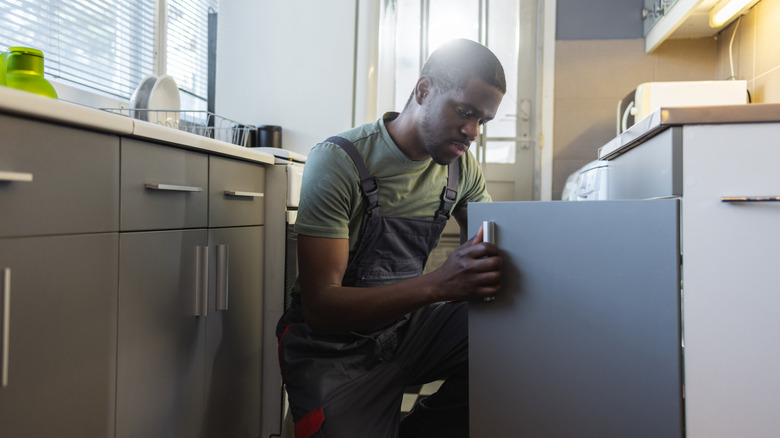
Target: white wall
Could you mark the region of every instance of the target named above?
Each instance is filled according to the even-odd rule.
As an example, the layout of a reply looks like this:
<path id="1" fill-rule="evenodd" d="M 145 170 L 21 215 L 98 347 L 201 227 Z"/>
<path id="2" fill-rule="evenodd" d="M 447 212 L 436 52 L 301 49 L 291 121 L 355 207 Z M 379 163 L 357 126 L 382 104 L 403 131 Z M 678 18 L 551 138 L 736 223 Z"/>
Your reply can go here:
<path id="1" fill-rule="evenodd" d="M 218 23 L 216 90 L 216 114 L 248 124 L 283 126 L 283 148 L 306 154 L 316 143 L 351 127 L 353 98 L 356 0 L 221 0 Z"/>

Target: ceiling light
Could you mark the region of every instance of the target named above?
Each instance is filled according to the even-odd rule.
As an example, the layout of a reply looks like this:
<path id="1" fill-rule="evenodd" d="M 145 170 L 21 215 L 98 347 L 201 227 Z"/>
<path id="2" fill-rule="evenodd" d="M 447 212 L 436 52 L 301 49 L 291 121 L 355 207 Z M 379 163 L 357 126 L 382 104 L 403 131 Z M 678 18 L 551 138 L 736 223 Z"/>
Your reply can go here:
<path id="1" fill-rule="evenodd" d="M 710 10 L 709 19 L 709 25 L 714 28 L 719 27 L 727 23 L 735 16 L 742 13 L 754 5 L 759 0 L 723 0 Z"/>

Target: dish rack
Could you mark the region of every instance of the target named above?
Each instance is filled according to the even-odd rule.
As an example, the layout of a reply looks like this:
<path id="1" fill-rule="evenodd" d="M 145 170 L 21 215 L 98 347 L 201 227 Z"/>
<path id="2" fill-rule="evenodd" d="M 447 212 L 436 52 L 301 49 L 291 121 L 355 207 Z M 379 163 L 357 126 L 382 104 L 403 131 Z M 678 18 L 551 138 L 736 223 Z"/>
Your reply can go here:
<path id="1" fill-rule="evenodd" d="M 209 111 L 195 110 L 162 110 L 119 108 L 100 108 L 105 111 L 149 122 L 190 133 L 247 147 L 252 146 L 255 140 L 257 127 L 253 125 L 249 125 L 219 116 Z"/>

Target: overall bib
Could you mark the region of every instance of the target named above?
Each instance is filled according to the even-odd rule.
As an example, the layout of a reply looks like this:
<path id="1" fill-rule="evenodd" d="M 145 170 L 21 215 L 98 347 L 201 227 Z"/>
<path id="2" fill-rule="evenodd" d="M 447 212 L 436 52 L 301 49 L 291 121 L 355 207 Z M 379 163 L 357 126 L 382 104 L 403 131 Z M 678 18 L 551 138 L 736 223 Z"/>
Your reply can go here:
<path id="1" fill-rule="evenodd" d="M 279 344 L 279 359 L 295 423 L 295 438 L 318 436 L 346 438 L 399 437 L 400 405 L 405 387 L 447 378 L 440 390 L 414 411 L 400 428 L 401 437 L 468 436 L 467 317 L 465 303 L 438 303 L 430 305 L 381 326 L 359 332 L 337 333 L 315 332 L 304 322 L 298 299 L 277 325 Z M 342 285 L 358 287 L 376 286 L 422 275 L 428 256 L 436 244 L 455 204 L 460 166 L 457 158 L 449 165 L 447 185 L 443 189 L 440 206 L 431 220 L 425 220 L 383 216 L 377 197 L 379 188 L 376 179 L 370 176 L 362 158 L 352 143 L 342 137 L 331 137 L 325 141 L 339 145 L 351 158 L 359 172 L 361 191 L 367 206 L 357 247 L 350 256 Z"/>

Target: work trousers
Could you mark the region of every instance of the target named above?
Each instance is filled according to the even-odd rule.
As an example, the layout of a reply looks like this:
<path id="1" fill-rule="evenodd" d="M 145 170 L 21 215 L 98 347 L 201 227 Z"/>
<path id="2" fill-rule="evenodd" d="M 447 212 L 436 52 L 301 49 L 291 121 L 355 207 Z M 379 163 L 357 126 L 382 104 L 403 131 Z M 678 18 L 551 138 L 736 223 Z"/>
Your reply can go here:
<path id="1" fill-rule="evenodd" d="M 296 438 L 321 437 L 353 438 L 468 437 L 468 335 L 466 302 L 433 304 L 412 313 L 383 329 L 368 333 L 325 334 L 314 332 L 303 320 L 299 309 L 293 308 L 280 321 L 277 333 L 280 337 L 280 363 L 296 426 Z M 444 383 L 436 393 L 422 400 L 402 422 L 399 417 L 404 388 L 442 379 Z"/>

